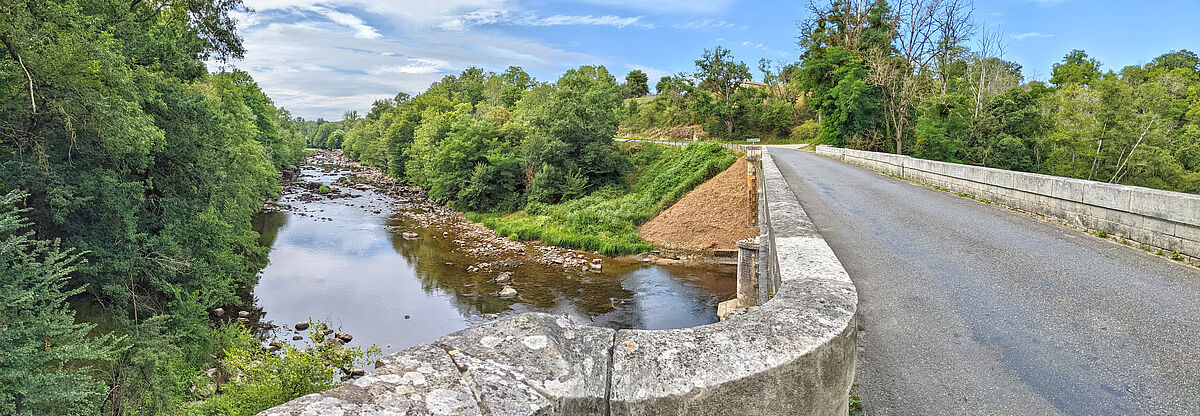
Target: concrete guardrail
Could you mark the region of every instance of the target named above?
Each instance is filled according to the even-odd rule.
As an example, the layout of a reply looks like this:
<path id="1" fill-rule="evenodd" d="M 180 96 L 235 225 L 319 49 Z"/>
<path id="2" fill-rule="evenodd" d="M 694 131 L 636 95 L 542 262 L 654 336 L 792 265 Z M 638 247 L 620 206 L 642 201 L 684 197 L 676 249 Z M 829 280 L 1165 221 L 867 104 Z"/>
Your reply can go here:
<path id="1" fill-rule="evenodd" d="M 713 324 L 674 330 L 617 330 L 578 324 L 559 316 L 540 313 L 517 314 L 448 335 L 429 345 L 419 345 L 380 359 L 374 371 L 339 388 L 302 397 L 267 411 L 260 415 L 352 415 L 356 414 L 457 415 L 579 415 L 845 415 L 854 377 L 857 342 L 857 290 L 836 257 L 814 227 L 768 154 L 763 154 L 759 225 L 764 231 L 760 252 L 761 287 L 771 299 L 755 308 Z"/>
<path id="2" fill-rule="evenodd" d="M 982 198 L 1029 212 L 1059 219 L 1067 224 L 1096 232 L 1100 231 L 1171 253 L 1176 252 L 1194 258 L 1200 258 L 1200 195 L 1190 194 L 1046 175 L 934 161 L 899 155 L 823 146 L 817 146 L 816 153 L 911 180 Z"/>

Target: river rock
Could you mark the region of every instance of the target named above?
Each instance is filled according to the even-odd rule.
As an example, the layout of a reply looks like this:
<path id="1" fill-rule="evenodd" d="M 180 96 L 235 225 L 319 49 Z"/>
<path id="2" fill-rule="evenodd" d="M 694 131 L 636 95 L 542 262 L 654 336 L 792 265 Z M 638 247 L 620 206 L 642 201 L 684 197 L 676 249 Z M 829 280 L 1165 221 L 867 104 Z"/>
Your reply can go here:
<path id="1" fill-rule="evenodd" d="M 322 335 L 328 336 L 329 335 L 334 333 L 335 332 L 331 329 L 326 328 L 321 331 Z"/>
<path id="2" fill-rule="evenodd" d="M 302 331 L 306 330 L 310 327 L 310 323 L 307 321 L 301 321 L 295 324 L 295 329 L 298 331 Z"/>
<path id="3" fill-rule="evenodd" d="M 365 375 L 365 370 L 361 368 L 352 366 L 348 366 L 343 368 L 343 372 L 351 378 L 356 378 L 361 377 Z"/>
<path id="4" fill-rule="evenodd" d="M 502 298 L 511 298 L 516 297 L 518 293 L 512 286 L 506 286 L 500 290 L 496 295 Z"/>
<path id="5" fill-rule="evenodd" d="M 340 333 L 336 333 L 334 337 L 344 343 L 348 343 L 353 339 L 352 335 L 347 333 L 339 332 Z"/>
<path id="6" fill-rule="evenodd" d="M 506 272 L 501 272 L 495 280 L 498 283 L 503 283 L 507 282 L 511 280 L 512 274 L 511 272 L 505 271 Z"/>
<path id="7" fill-rule="evenodd" d="M 216 308 L 212 310 L 213 314 L 219 317 L 224 315 L 225 311 L 223 308 Z"/>
<path id="8" fill-rule="evenodd" d="M 250 320 L 248 318 L 244 317 L 241 317 L 237 318 L 239 322 L 246 323 L 248 323 Z"/>
<path id="9" fill-rule="evenodd" d="M 249 316 L 251 314 L 247 311 L 239 311 L 238 314 L 238 316 L 244 318 Z"/>
<path id="10" fill-rule="evenodd" d="M 296 335 L 292 337 L 292 340 L 297 341 L 301 340 L 305 337 L 298 335 Z"/>
<path id="11" fill-rule="evenodd" d="M 603 263 L 601 259 L 597 258 L 598 259 L 593 259 L 591 263 L 592 268 L 596 268 L 597 269 L 601 268 Z"/>
<path id="12" fill-rule="evenodd" d="M 411 240 L 417 239 L 419 236 L 416 232 L 410 231 L 405 231 L 401 233 L 401 236 L 406 239 Z"/>

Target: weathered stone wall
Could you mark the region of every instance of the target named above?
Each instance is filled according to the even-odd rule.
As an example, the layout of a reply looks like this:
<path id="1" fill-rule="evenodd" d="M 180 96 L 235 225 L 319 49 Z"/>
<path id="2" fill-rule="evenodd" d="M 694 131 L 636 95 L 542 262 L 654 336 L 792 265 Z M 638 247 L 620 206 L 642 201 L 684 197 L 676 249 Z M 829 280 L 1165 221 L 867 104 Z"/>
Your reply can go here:
<path id="1" fill-rule="evenodd" d="M 1200 256 L 1200 195 L 1189 194 L 1045 175 L 926 160 L 906 156 L 817 145 L 818 154 L 857 164 L 914 181 L 932 185 L 1062 220 L 1071 225 L 1118 236 L 1129 240 L 1196 258 Z"/>
<path id="2" fill-rule="evenodd" d="M 344 386 L 323 393 L 306 396 L 261 413 L 267 415 L 403 414 L 504 415 L 845 415 L 855 367 L 857 291 L 831 249 L 817 233 L 769 155 L 764 155 L 760 220 L 766 221 L 769 273 L 779 276 L 774 297 L 758 308 L 714 324 L 675 330 L 616 330 L 576 324 L 565 318 L 536 312 L 512 316 L 445 336 L 431 345 L 419 345 L 379 360 L 376 370 Z"/>

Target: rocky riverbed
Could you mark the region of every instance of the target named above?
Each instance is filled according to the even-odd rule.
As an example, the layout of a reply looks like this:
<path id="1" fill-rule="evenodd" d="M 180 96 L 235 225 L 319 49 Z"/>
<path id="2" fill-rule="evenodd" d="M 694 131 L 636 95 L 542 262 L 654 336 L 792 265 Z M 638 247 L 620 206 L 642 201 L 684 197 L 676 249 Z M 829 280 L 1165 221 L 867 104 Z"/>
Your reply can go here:
<path id="1" fill-rule="evenodd" d="M 474 271 L 489 272 L 500 268 L 515 266 L 511 257 L 492 262 L 486 261 L 507 254 L 519 255 L 521 260 L 548 266 L 597 270 L 602 267 L 603 259 L 600 255 L 583 251 L 565 249 L 529 241 L 514 241 L 500 235 L 482 224 L 469 221 L 462 213 L 433 201 L 422 188 L 406 185 L 375 167 L 367 166 L 343 156 L 340 150 L 322 150 L 315 151 L 308 160 L 309 165 L 327 172 L 350 170 L 350 174 L 342 177 L 324 193 L 319 193 L 322 184 L 315 182 L 293 181 L 285 183 L 286 192 L 295 192 L 301 189 L 313 191 L 300 201 L 307 202 L 321 197 L 333 199 L 358 197 L 344 192 L 340 187 L 361 190 L 370 189 L 394 199 L 393 210 L 412 220 L 415 227 L 441 230 L 441 235 L 419 235 L 412 231 L 401 231 L 411 233 L 407 238 L 451 238 L 460 251 L 481 259 L 479 263 L 465 267 L 474 267 Z M 264 209 L 288 209 L 273 203 L 268 203 Z"/>
<path id="2" fill-rule="evenodd" d="M 512 241 L 429 199 L 423 190 L 400 183 L 377 169 L 348 160 L 336 151 L 316 151 L 305 166 L 288 173 L 282 198 L 268 204 L 254 222 L 262 245 L 270 248 L 268 265 L 262 272 L 257 286 L 246 294 L 246 306 L 227 307 L 224 319 L 237 319 L 259 328 L 266 339 L 289 343 L 301 333 L 289 325 L 302 321 L 324 322 L 337 332 L 352 334 L 357 345 L 379 345 L 385 353 L 428 341 L 503 314 L 528 311 L 552 312 L 577 321 L 605 327 L 660 329 L 699 325 L 715 321 L 715 304 L 734 296 L 734 268 L 703 265 L 685 267 L 652 254 L 613 259 L 587 252 L 549 246 L 536 242 Z"/>

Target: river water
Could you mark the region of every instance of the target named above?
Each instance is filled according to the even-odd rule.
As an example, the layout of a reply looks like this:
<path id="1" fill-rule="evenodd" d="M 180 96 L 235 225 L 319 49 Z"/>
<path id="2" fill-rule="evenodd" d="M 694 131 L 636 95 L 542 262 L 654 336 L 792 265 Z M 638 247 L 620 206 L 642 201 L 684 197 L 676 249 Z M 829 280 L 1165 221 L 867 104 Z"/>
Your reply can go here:
<path id="1" fill-rule="evenodd" d="M 359 190 L 337 184 L 337 179 L 353 172 L 338 166 L 304 166 L 299 181 L 323 183 L 350 197 L 330 198 L 297 186 L 280 198 L 281 211 L 259 214 L 254 225 L 262 235 L 260 243 L 270 248 L 268 262 L 253 293 L 254 319 L 262 326 L 281 325 L 284 331 L 271 334 L 287 342 L 293 334 L 285 329 L 296 322 L 311 319 L 330 323 L 330 327 L 353 335 L 357 345 L 377 344 L 387 354 L 416 344 L 432 342 L 441 336 L 510 312 L 540 311 L 570 316 L 573 320 L 612 328 L 671 329 L 714 323 L 717 303 L 735 296 L 735 269 L 731 266 L 676 266 L 648 265 L 637 261 L 603 258 L 603 273 L 538 264 L 513 253 L 492 254 L 482 259 L 464 253 L 454 239 L 465 238 L 438 228 L 421 228 L 413 217 L 395 209 L 396 199 L 370 189 Z M 494 295 L 504 285 L 492 282 L 500 271 L 512 272 L 511 286 L 520 293 L 516 298 L 502 299 Z M 467 268 L 482 261 L 505 265 L 486 272 L 467 272 Z M 403 239 L 402 231 L 416 231 L 420 238 Z M 589 252 L 587 259 L 602 258 Z"/>

